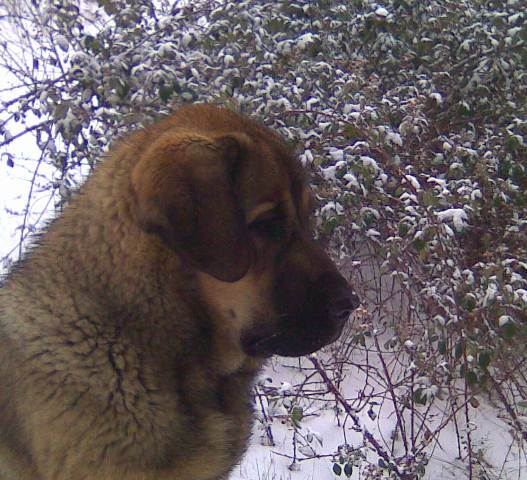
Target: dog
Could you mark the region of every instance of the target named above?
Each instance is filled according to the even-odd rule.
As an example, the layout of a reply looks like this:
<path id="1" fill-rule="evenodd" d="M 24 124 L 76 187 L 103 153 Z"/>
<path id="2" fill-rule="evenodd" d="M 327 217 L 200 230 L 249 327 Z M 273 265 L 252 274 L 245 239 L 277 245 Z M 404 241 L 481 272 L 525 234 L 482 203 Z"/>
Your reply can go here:
<path id="1" fill-rule="evenodd" d="M 311 196 L 304 171 L 285 140 L 256 121 L 215 105 L 200 104 L 184 107 L 158 123 L 127 136 L 108 155 L 16 268 L 9 273 L 0 292 L 0 478 L 22 480 L 224 480 L 245 451 L 252 423 L 251 388 L 258 371 L 270 355 L 301 356 L 317 350 L 338 338 L 358 299 L 325 252 L 314 242 L 310 224 Z"/>

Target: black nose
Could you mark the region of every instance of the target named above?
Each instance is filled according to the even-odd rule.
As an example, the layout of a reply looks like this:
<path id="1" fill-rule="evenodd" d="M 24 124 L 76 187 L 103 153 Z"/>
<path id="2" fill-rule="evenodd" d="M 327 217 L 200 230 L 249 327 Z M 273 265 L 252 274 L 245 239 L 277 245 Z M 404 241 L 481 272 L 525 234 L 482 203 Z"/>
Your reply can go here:
<path id="1" fill-rule="evenodd" d="M 329 272 L 320 276 L 316 282 L 326 299 L 326 307 L 331 319 L 338 323 L 343 323 L 347 321 L 350 315 L 360 304 L 360 300 L 348 283 L 339 273 Z"/>
<path id="2" fill-rule="evenodd" d="M 360 305 L 360 301 L 356 294 L 349 287 L 346 289 L 342 289 L 337 295 L 329 309 L 332 315 L 338 323 L 342 323 L 346 322 L 349 318 L 352 312 Z"/>

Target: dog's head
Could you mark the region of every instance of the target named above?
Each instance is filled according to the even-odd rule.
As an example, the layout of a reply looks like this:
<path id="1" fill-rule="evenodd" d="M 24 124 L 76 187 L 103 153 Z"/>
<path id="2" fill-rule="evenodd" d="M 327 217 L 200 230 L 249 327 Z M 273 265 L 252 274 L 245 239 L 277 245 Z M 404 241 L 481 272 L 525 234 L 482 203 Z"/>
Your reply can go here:
<path id="1" fill-rule="evenodd" d="M 227 110 L 208 105 L 197 105 L 182 109 L 165 121 L 162 132 L 140 156 L 132 172 L 132 185 L 137 203 L 137 218 L 143 229 L 158 236 L 190 267 L 196 270 L 202 292 L 216 319 L 218 330 L 225 329 L 247 356 L 262 357 L 273 355 L 297 356 L 313 352 L 338 338 L 350 314 L 359 304 L 357 297 L 325 252 L 314 242 L 310 227 L 311 197 L 301 165 L 281 138 L 256 122 Z"/>

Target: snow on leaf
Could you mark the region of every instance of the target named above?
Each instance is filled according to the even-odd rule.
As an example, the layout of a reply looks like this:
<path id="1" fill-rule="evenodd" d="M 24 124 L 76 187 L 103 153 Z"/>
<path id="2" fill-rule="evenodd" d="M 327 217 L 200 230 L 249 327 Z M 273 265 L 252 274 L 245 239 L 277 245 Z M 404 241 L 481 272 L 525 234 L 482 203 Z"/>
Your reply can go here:
<path id="1" fill-rule="evenodd" d="M 311 33 L 307 33 L 302 35 L 296 39 L 296 43 L 297 47 L 301 50 L 304 50 L 312 44 L 314 43 L 314 41 L 318 39 L 318 36 Z"/>
<path id="2" fill-rule="evenodd" d="M 470 197 L 472 201 L 479 199 L 482 199 L 483 197 L 482 192 L 478 189 L 476 189 L 471 192 Z"/>
<path id="3" fill-rule="evenodd" d="M 516 301 L 521 300 L 523 304 L 527 305 L 527 290 L 523 289 L 518 289 L 514 291 L 515 302 Z"/>
<path id="4" fill-rule="evenodd" d="M 182 46 L 186 48 L 187 47 L 189 46 L 193 39 L 193 37 L 189 32 L 185 32 L 182 36 L 181 38 L 181 42 Z"/>
<path id="5" fill-rule="evenodd" d="M 55 36 L 55 38 L 56 42 L 60 49 L 66 52 L 69 50 L 70 44 L 69 42 L 64 35 L 59 34 Z"/>
<path id="6" fill-rule="evenodd" d="M 420 184 L 416 177 L 415 177 L 411 175 L 407 174 L 403 176 L 405 177 L 405 179 L 410 183 L 415 190 L 419 191 L 421 188 Z"/>
<path id="7" fill-rule="evenodd" d="M 389 14 L 388 10 L 382 7 L 378 7 L 375 11 L 375 15 L 376 15 L 383 18 L 387 17 Z"/>
<path id="8" fill-rule="evenodd" d="M 449 237 L 454 237 L 455 235 L 454 231 L 452 230 L 448 224 L 443 224 L 443 227 L 446 233 Z"/>
<path id="9" fill-rule="evenodd" d="M 344 208 L 340 203 L 336 202 L 330 201 L 320 209 L 320 213 L 324 216 L 328 217 L 332 215 L 333 211 L 334 212 L 338 215 L 342 215 L 344 212 Z"/>
<path id="10" fill-rule="evenodd" d="M 346 187 L 353 187 L 358 188 L 361 186 L 360 185 L 355 175 L 351 173 L 346 173 L 343 177 L 343 179 L 347 182 Z"/>
<path id="11" fill-rule="evenodd" d="M 308 149 L 307 148 L 301 156 L 300 154 L 300 159 L 303 165 L 311 164 L 312 163 L 314 158 L 312 152 Z"/>
<path id="12" fill-rule="evenodd" d="M 379 171 L 379 167 L 376 160 L 368 156 L 360 156 L 360 159 L 362 162 L 363 167 L 371 169 L 375 171 Z"/>
<path id="13" fill-rule="evenodd" d="M 498 289 L 496 284 L 494 283 L 490 283 L 487 287 L 485 294 L 481 302 L 483 307 L 486 307 L 493 303 L 496 298 L 497 298 L 498 294 Z"/>
<path id="14" fill-rule="evenodd" d="M 306 101 L 306 108 L 308 109 L 312 109 L 312 108 L 320 103 L 320 101 L 318 98 L 312 97 Z"/>
<path id="15" fill-rule="evenodd" d="M 388 132 L 386 136 L 386 139 L 390 142 L 398 146 L 402 146 L 403 145 L 403 141 L 401 135 L 398 133 L 392 132 Z"/>
<path id="16" fill-rule="evenodd" d="M 345 114 L 349 114 L 352 112 L 360 112 L 361 110 L 361 106 L 358 104 L 345 104 L 343 108 L 343 113 Z"/>
<path id="17" fill-rule="evenodd" d="M 436 213 L 438 219 L 442 222 L 452 222 L 454 226 L 458 232 L 462 231 L 465 227 L 468 221 L 468 217 L 466 213 L 463 209 L 459 208 L 452 208 L 442 211 Z"/>
<path id="18" fill-rule="evenodd" d="M 441 94 L 436 92 L 430 94 L 430 98 L 435 101 L 438 106 L 441 106 L 443 103 L 443 99 Z"/>
<path id="19" fill-rule="evenodd" d="M 336 162 L 341 161 L 344 159 L 345 152 L 343 150 L 335 148 L 332 147 L 329 152 L 330 157 Z"/>
<path id="20" fill-rule="evenodd" d="M 223 60 L 226 66 L 227 66 L 231 65 L 235 63 L 235 58 L 231 55 L 228 54 L 224 56 Z"/>

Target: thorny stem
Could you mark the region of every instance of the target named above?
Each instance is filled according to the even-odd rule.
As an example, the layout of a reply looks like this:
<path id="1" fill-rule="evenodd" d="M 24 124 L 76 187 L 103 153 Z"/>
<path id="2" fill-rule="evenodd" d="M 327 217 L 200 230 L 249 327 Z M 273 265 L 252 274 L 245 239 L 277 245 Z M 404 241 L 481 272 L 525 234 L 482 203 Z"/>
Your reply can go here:
<path id="1" fill-rule="evenodd" d="M 18 133 L 1 142 L 0 143 L 0 147 L 1 147 L 10 143 L 28 133 L 51 123 L 51 121 L 47 120 L 29 127 Z"/>
<path id="2" fill-rule="evenodd" d="M 33 191 L 35 184 L 37 175 L 42 162 L 44 157 L 44 149 L 42 149 L 41 155 L 35 168 L 33 174 L 32 178 L 25 208 L 23 222 L 21 227 L 20 236 L 18 256 L 19 260 L 22 258 L 22 250 L 24 239 L 24 235 L 30 210 L 31 202 L 33 195 Z M 49 142 L 49 139 L 46 143 L 46 147 Z"/>
<path id="3" fill-rule="evenodd" d="M 397 419 L 397 423 L 399 427 L 405 450 L 406 455 L 408 455 L 408 446 L 407 441 L 406 434 L 400 411 L 399 412 L 398 403 L 395 394 L 395 390 L 393 385 L 391 379 L 387 366 L 381 351 L 377 336 L 373 334 L 375 344 L 377 351 L 378 356 L 381 362 L 386 379 L 388 383 L 388 389 L 390 393 L 395 411 Z"/>
<path id="4" fill-rule="evenodd" d="M 265 410 L 262 399 L 262 396 L 260 392 L 260 389 L 257 385 L 254 390 L 255 390 L 257 396 L 259 401 L 262 414 L 265 424 L 265 430 L 271 446 L 274 446 L 275 444 L 273 435 L 269 420 L 269 418 L 266 413 Z"/>
<path id="5" fill-rule="evenodd" d="M 527 431 L 524 430 L 518 418 L 516 413 L 513 408 L 507 400 L 499 383 L 495 379 L 495 378 L 491 376 L 492 383 L 499 397 L 505 408 L 515 425 L 515 426 L 521 434 L 522 438 L 527 441 Z"/>
<path id="6" fill-rule="evenodd" d="M 453 414 L 453 418 L 456 434 L 457 441 L 458 455 L 461 460 L 462 457 L 462 452 L 460 442 L 460 435 L 458 423 L 457 421 L 456 410 L 457 405 L 455 397 L 451 394 L 452 401 L 451 402 L 451 406 Z M 449 394 L 451 391 L 451 389 L 449 389 Z"/>
<path id="7" fill-rule="evenodd" d="M 469 410 L 468 399 L 468 388 L 469 390 L 468 381 L 465 374 L 464 383 L 464 387 L 463 391 L 464 397 L 464 407 L 466 430 L 467 444 L 469 464 L 469 480 L 473 480 L 473 473 L 472 442 L 470 426 Z M 468 366 L 468 362 L 467 357 L 466 348 L 463 348 L 463 356 L 465 368 L 466 373 Z M 462 331 L 462 341 L 465 346 L 464 334 Z"/>
<path id="8" fill-rule="evenodd" d="M 292 463 L 290 466 L 290 470 L 292 466 L 296 464 L 297 460 L 297 431 L 296 427 L 294 427 L 293 432 L 293 456 Z"/>

